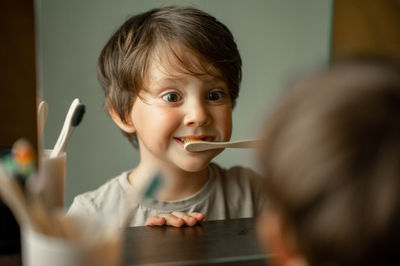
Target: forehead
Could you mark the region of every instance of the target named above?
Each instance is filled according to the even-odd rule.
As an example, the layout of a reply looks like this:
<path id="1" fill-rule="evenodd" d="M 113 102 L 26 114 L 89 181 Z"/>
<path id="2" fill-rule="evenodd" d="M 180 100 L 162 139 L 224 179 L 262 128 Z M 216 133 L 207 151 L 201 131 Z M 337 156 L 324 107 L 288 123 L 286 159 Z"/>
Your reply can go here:
<path id="1" fill-rule="evenodd" d="M 224 81 L 221 71 L 215 67 L 212 63 L 205 58 L 189 48 L 177 45 L 164 45 L 156 48 L 150 57 L 144 78 L 145 88 L 150 82 L 152 83 L 158 79 L 179 79 L 189 75 L 208 82 L 213 81 Z"/>

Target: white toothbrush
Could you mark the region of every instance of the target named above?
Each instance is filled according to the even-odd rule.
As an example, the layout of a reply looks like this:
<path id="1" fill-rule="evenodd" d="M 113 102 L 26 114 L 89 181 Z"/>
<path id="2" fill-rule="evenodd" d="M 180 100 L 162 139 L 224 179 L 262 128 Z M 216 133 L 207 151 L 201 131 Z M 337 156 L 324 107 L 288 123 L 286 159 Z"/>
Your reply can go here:
<path id="1" fill-rule="evenodd" d="M 248 140 L 243 140 L 227 142 L 218 142 L 196 141 L 190 141 L 184 145 L 185 150 L 190 151 L 203 151 L 212 149 L 229 148 L 256 148 L 260 141 L 259 139 L 250 139 Z"/>
<path id="2" fill-rule="evenodd" d="M 78 126 L 82 119 L 85 112 L 85 105 L 82 104 L 78 98 L 74 99 L 70 107 L 65 120 L 62 130 L 56 143 L 50 155 L 50 158 L 53 158 L 59 156 L 64 150 L 69 138 L 72 133 L 73 129 L 77 126 Z"/>
<path id="3" fill-rule="evenodd" d="M 43 134 L 43 133 L 46 123 L 48 117 L 49 107 L 48 103 L 44 101 L 41 101 L 38 108 L 38 134 L 39 138 L 41 138 Z"/>

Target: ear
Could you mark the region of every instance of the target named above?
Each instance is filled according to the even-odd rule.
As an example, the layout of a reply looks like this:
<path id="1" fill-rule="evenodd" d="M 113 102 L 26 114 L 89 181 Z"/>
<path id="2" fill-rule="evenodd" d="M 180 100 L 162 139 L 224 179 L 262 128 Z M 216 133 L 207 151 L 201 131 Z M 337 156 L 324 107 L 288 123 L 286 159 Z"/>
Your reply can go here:
<path id="1" fill-rule="evenodd" d="M 298 266 L 304 266 L 308 265 L 303 256 L 298 251 L 294 244 L 292 232 L 289 232 L 283 223 L 282 218 L 277 212 L 271 210 L 259 219 L 257 227 L 258 227 L 258 233 L 261 240 L 268 253 L 277 255 L 269 258 L 269 262 L 273 265 Z"/>
<path id="2" fill-rule="evenodd" d="M 126 122 L 123 122 L 120 117 L 118 113 L 111 107 L 107 107 L 107 109 L 110 115 L 113 120 L 118 126 L 120 129 L 127 133 L 134 133 L 136 132 L 136 128 L 135 128 L 132 120 L 130 116 L 128 114 L 126 117 Z"/>

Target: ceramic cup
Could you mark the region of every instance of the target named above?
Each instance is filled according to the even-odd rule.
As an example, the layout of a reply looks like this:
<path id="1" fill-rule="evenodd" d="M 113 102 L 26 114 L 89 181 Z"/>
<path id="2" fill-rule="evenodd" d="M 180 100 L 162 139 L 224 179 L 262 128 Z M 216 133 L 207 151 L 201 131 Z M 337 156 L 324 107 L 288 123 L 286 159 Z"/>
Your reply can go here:
<path id="1" fill-rule="evenodd" d="M 120 265 L 121 257 L 121 237 L 104 238 L 99 241 L 74 241 L 61 238 L 51 237 L 34 231 L 30 229 L 23 229 L 21 237 L 22 237 L 22 261 L 24 266 L 81 266 L 116 266 Z"/>

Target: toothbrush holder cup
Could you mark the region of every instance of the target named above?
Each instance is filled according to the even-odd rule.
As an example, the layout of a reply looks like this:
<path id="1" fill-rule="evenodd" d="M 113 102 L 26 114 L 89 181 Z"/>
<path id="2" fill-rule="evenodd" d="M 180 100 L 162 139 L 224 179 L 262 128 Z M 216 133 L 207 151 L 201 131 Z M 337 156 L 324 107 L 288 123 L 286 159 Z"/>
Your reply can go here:
<path id="1" fill-rule="evenodd" d="M 40 157 L 39 170 L 39 180 L 43 194 L 44 200 L 48 208 L 53 209 L 58 209 L 64 207 L 64 193 L 65 187 L 66 165 L 66 160 L 67 156 L 65 152 L 58 156 L 53 158 L 49 158 L 52 150 L 48 149 L 44 149 Z"/>

